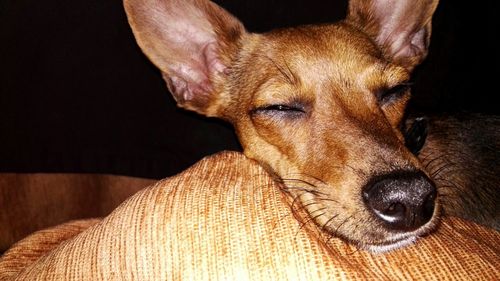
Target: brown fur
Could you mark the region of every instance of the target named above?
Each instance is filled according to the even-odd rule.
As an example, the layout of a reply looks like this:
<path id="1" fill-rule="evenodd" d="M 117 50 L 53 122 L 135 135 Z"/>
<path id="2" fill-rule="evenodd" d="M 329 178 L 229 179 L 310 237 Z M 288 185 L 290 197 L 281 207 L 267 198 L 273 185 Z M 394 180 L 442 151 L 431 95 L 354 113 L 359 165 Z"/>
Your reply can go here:
<path id="1" fill-rule="evenodd" d="M 436 116 L 428 117 L 428 137 L 420 153 L 419 157 L 437 184 L 441 198 L 441 202 L 445 214 L 464 218 L 500 230 L 500 196 L 499 192 L 500 174 L 500 166 L 498 162 L 500 158 L 500 118 L 496 116 L 463 113 L 458 115 Z"/>
<path id="2" fill-rule="evenodd" d="M 405 147 L 400 129 L 409 93 L 404 87 L 393 95 L 390 91 L 406 84 L 414 67 L 426 57 L 431 30 L 431 18 L 438 1 L 350 1 L 348 18 L 337 24 L 299 27 L 277 30 L 262 34 L 247 33 L 238 20 L 211 2 L 204 0 L 179 1 L 175 0 L 153 1 L 124 0 L 131 27 L 142 50 L 162 72 L 169 89 L 180 106 L 208 116 L 218 117 L 233 123 L 246 156 L 258 161 L 288 186 L 288 191 L 324 230 L 371 250 L 382 251 L 398 247 L 427 232 L 435 225 L 439 207 L 434 210 L 434 218 L 422 227 L 409 232 L 394 232 L 378 222 L 366 208 L 361 198 L 362 188 L 374 177 L 400 170 L 417 171 L 422 169 L 421 162 Z"/>

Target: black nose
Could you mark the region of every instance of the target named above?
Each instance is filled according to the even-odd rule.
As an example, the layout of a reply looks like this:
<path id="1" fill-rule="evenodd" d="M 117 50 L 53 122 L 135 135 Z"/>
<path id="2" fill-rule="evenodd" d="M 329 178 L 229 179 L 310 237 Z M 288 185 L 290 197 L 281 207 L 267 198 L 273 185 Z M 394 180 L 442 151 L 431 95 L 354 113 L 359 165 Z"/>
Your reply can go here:
<path id="1" fill-rule="evenodd" d="M 410 231 L 414 230 L 428 222 L 432 217 L 435 207 L 436 189 L 434 185 L 424 173 L 420 172 L 406 172 L 402 171 L 376 177 L 365 186 L 363 190 L 363 197 L 365 205 L 375 214 L 377 218 L 385 224 L 389 228 L 397 230 Z"/>

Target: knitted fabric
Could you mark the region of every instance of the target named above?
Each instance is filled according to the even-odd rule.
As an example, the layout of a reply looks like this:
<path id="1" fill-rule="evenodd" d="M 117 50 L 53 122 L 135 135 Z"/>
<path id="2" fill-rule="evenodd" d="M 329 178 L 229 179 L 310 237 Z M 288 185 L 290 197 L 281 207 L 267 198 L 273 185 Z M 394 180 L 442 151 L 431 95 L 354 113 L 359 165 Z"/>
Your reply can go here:
<path id="1" fill-rule="evenodd" d="M 406 248 L 378 255 L 359 250 L 338 239 L 326 239 L 312 223 L 304 225 L 299 216 L 291 212 L 290 199 L 259 165 L 238 153 L 225 152 L 204 159 L 179 175 L 161 181 L 137 193 L 122 204 L 110 215 L 102 220 L 78 221 L 36 233 L 13 246 L 0 260 L 0 280 L 299 280 L 500 280 L 500 236 L 498 232 L 455 218 L 444 218 L 437 231 Z"/>

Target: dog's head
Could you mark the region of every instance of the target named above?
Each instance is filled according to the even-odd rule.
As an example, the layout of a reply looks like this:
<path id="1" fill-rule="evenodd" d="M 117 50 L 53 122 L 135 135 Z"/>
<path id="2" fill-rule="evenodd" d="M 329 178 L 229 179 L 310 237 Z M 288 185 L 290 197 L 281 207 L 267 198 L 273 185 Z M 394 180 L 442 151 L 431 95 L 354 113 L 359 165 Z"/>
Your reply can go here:
<path id="1" fill-rule="evenodd" d="M 125 0 L 125 6 L 131 27 L 142 50 L 161 71 L 178 105 L 205 115 L 223 118 L 234 125 L 246 155 L 258 161 L 282 180 L 296 200 L 324 230 L 372 251 L 385 251 L 407 244 L 430 229 L 436 221 L 436 189 L 419 162 L 405 146 L 400 128 L 409 94 L 408 80 L 412 69 L 425 58 L 430 39 L 431 19 L 437 3 L 431 0 L 354 0 L 350 2 L 347 19 L 336 24 L 298 27 L 278 30 L 263 34 L 248 33 L 237 19 L 210 1 L 204 0 Z"/>

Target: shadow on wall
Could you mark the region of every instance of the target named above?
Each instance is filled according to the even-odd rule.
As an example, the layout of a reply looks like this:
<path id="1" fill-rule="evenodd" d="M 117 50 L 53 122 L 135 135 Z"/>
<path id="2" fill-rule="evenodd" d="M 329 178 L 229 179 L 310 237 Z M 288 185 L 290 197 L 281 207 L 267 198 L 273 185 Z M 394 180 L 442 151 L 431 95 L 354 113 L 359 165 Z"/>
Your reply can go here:
<path id="1" fill-rule="evenodd" d="M 130 30 L 120 1 L 100 1 L 96 0 L 63 2 L 51 0 L 40 2 L 17 0 L 0 3 L 0 33 L 2 37 L 0 48 L 0 159 L 0 172 L 86 172 L 109 173 L 155 178 L 172 175 L 186 168 L 204 156 L 225 149 L 236 150 L 240 149 L 231 127 L 223 122 L 204 118 L 177 108 L 169 94 L 158 72 L 142 54 L 135 42 Z M 497 106 L 488 99 L 489 89 L 494 80 L 486 65 L 498 61 L 498 52 L 493 50 L 493 2 L 473 6 L 465 2 L 445 0 L 440 3 L 434 19 L 433 36 L 429 58 L 416 70 L 413 107 L 417 110 L 437 112 L 463 110 L 499 114 Z M 328 1 L 280 0 L 216 1 L 240 18 L 251 31 L 264 31 L 275 27 L 334 21 L 344 17 L 347 1 Z"/>

